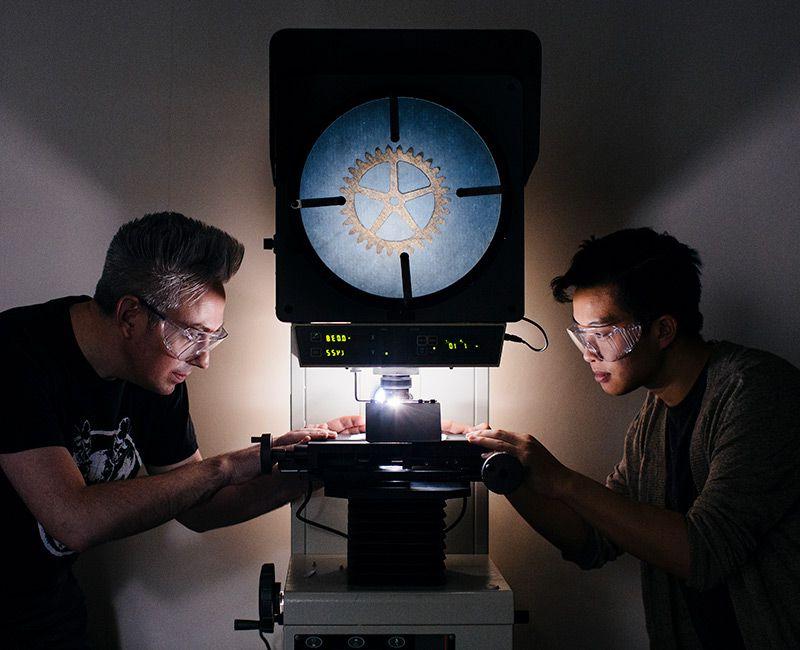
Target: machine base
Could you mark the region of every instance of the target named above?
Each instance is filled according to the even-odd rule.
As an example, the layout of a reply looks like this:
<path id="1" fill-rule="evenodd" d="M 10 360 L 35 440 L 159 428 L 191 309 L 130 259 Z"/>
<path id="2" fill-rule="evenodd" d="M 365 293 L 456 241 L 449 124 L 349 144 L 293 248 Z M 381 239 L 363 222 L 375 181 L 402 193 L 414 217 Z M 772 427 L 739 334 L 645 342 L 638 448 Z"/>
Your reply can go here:
<path id="1" fill-rule="evenodd" d="M 507 583 L 487 555 L 451 555 L 446 559 L 446 584 L 436 587 L 366 588 L 348 586 L 345 555 L 292 555 L 284 589 L 284 650 L 319 648 L 327 650 L 358 648 L 401 648 L 408 650 L 511 650 L 514 614 L 512 593 Z"/>

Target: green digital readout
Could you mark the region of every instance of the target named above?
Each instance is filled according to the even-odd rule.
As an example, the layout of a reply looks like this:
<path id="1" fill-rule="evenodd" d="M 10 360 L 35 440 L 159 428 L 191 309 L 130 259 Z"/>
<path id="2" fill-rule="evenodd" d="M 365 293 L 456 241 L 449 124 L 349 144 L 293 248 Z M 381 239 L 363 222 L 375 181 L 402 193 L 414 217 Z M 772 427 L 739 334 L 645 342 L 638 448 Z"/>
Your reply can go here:
<path id="1" fill-rule="evenodd" d="M 330 334 L 325 334 L 325 342 L 330 343 L 343 343 L 351 340 L 352 337 L 350 335 L 339 333 L 332 333 Z"/>
<path id="2" fill-rule="evenodd" d="M 337 346 L 325 347 L 323 353 L 326 358 L 341 358 L 346 356 L 346 348 L 342 345 L 347 343 L 352 339 L 351 335 L 339 332 L 324 333 L 324 340 L 326 344 L 340 344 Z"/>
<path id="3" fill-rule="evenodd" d="M 453 351 L 461 351 L 465 350 L 478 349 L 480 345 L 471 343 L 466 341 L 462 338 L 452 340 L 445 338 L 444 340 L 444 344 L 448 350 Z"/>
<path id="4" fill-rule="evenodd" d="M 324 325 L 298 324 L 293 325 L 297 345 L 292 347 L 302 367 L 378 367 L 383 366 L 462 367 L 498 364 L 502 347 L 503 325 L 480 326 L 423 324 L 417 325 L 390 325 L 332 323 Z"/>

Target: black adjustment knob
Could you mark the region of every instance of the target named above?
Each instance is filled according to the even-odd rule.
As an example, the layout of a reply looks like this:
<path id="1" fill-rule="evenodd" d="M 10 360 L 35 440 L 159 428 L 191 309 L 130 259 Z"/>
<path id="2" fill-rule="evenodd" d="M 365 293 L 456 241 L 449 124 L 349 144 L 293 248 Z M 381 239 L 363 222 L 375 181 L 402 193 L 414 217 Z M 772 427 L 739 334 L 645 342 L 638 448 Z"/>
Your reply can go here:
<path id="1" fill-rule="evenodd" d="M 281 584 L 275 581 L 275 573 L 274 564 L 269 563 L 262 565 L 259 581 L 259 620 L 239 619 L 234 619 L 234 630 L 257 630 L 262 633 L 273 633 L 275 623 L 282 624 L 283 617 L 280 611 L 281 599 Z"/>
<path id="2" fill-rule="evenodd" d="M 271 237 L 273 238 L 264 238 L 263 242 L 263 246 L 265 250 L 275 250 L 276 240 L 275 236 Z"/>
<path id="3" fill-rule="evenodd" d="M 506 452 L 497 452 L 490 455 L 485 461 L 481 470 L 481 477 L 487 488 L 491 491 L 498 494 L 509 494 L 519 487 L 524 477 L 524 468 L 516 457 Z"/>
<path id="4" fill-rule="evenodd" d="M 275 582 L 275 569 L 272 563 L 262 564 L 259 582 L 259 614 L 261 623 L 260 627 L 261 631 L 272 633 L 274 630 L 274 623 L 283 621 L 280 610 L 280 583 Z"/>
<path id="5" fill-rule="evenodd" d="M 251 437 L 251 443 L 260 443 L 260 456 L 261 474 L 271 474 L 273 465 L 272 456 L 272 449 L 271 434 L 266 433 L 256 437 Z"/>

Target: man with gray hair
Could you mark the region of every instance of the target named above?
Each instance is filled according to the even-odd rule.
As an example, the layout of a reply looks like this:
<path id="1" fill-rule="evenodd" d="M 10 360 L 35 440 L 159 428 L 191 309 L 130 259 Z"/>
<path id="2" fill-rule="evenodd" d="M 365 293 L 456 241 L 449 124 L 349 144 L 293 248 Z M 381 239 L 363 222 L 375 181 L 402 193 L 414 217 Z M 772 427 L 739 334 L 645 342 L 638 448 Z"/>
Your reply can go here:
<path id="1" fill-rule="evenodd" d="M 78 553 L 92 546 L 153 528 L 174 518 L 193 530 L 202 531 L 241 522 L 283 505 L 304 491 L 299 480 L 279 475 L 261 475 L 258 445 L 203 460 L 198 448 L 189 409 L 185 380 L 195 368 L 207 369 L 211 350 L 228 336 L 223 324 L 226 282 L 239 270 L 245 247 L 224 231 L 175 213 L 150 214 L 122 226 L 112 240 L 94 296 L 67 297 L 41 304 L 12 309 L 0 314 L 0 337 L 11 344 L 5 355 L 5 372 L 14 379 L 0 397 L 6 422 L 0 441 L 0 506 L 4 515 L 6 554 L 25 578 L 4 591 L 1 613 L 3 643 L 15 647 L 77 648 L 86 646 L 86 616 L 83 597 L 70 568 Z M 277 447 L 336 435 L 320 427 L 286 433 L 274 440 Z M 136 477 L 143 464 L 149 476 Z"/>

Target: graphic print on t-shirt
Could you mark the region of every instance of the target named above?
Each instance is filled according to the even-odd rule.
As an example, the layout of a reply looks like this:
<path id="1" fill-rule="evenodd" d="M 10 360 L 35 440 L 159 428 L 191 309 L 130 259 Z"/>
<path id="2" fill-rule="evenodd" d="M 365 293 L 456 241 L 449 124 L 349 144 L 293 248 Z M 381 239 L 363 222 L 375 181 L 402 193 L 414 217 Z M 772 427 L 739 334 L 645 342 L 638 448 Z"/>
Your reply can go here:
<path id="1" fill-rule="evenodd" d="M 72 455 L 87 485 L 135 477 L 141 465 L 141 459 L 131 436 L 131 423 L 129 417 L 124 417 L 115 430 L 93 430 L 89 420 L 85 419 L 74 429 Z M 48 534 L 39 523 L 40 537 L 46 549 L 52 554 L 58 556 L 70 555 L 75 552 Z"/>

